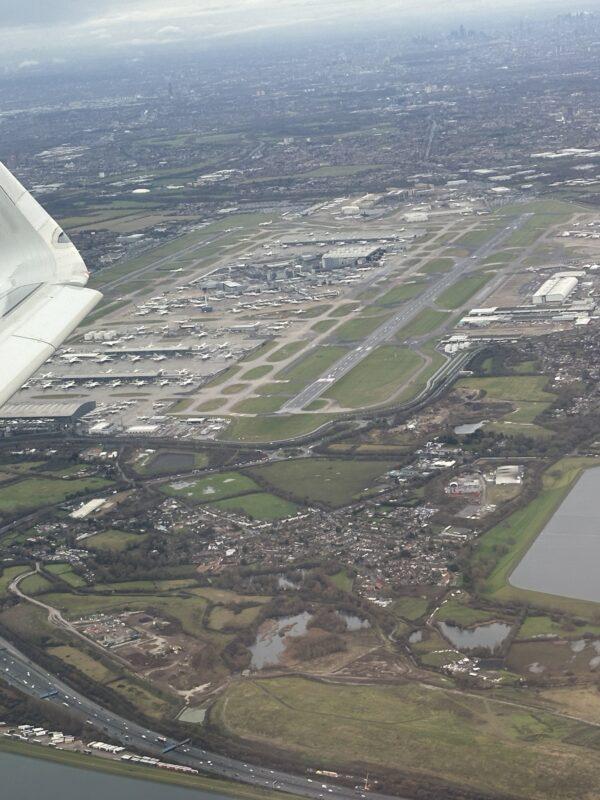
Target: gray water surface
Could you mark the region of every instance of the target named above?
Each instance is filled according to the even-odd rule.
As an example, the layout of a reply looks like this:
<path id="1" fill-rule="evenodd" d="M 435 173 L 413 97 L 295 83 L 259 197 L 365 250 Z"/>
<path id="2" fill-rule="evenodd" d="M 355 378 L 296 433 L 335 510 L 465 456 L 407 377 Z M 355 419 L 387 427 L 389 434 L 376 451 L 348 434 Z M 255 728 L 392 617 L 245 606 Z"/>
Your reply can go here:
<path id="1" fill-rule="evenodd" d="M 501 645 L 511 631 L 511 626 L 505 623 L 497 622 L 487 623 L 470 628 L 463 628 L 446 623 L 442 621 L 438 623 L 440 629 L 443 634 L 456 648 L 466 650 L 478 648 L 484 648 L 488 650 L 492 653 Z"/>
<path id="2" fill-rule="evenodd" d="M 53 762 L 0 751 L 0 773 L 3 789 L 0 790 L 0 796 L 9 800 L 72 800 L 136 800 L 231 800 L 230 796 L 156 783 L 149 781 L 111 775 L 87 769 L 80 769 Z M 81 758 L 85 764 L 85 756 Z"/>
<path id="3" fill-rule="evenodd" d="M 600 557 L 600 467 L 595 467 L 584 472 L 508 579 L 514 587 L 600 603 L 600 575 L 599 571 Z"/>

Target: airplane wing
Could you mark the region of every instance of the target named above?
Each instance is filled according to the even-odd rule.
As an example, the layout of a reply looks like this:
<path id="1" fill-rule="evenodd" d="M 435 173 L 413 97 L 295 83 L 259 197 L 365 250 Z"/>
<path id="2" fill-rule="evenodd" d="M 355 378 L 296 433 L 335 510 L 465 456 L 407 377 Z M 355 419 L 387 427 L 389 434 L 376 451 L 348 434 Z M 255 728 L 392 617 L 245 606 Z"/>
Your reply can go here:
<path id="1" fill-rule="evenodd" d="M 98 292 L 84 287 L 90 275 L 78 251 L 58 225 L 7 169 L 0 162 L 0 405 L 7 401 L 54 352 L 103 296 Z"/>

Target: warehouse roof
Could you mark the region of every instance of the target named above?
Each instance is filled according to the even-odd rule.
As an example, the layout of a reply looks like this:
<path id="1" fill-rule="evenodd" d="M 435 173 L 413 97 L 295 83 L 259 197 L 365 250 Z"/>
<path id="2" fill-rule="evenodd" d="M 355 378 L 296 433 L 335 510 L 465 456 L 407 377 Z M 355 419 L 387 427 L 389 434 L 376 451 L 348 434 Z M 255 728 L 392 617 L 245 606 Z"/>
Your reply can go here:
<path id="1" fill-rule="evenodd" d="M 12 403 L 6 404 L 0 408 L 0 419 L 74 419 L 79 418 L 95 409 L 96 405 L 95 401 L 88 401 L 84 402 L 58 402 L 36 403 Z"/>

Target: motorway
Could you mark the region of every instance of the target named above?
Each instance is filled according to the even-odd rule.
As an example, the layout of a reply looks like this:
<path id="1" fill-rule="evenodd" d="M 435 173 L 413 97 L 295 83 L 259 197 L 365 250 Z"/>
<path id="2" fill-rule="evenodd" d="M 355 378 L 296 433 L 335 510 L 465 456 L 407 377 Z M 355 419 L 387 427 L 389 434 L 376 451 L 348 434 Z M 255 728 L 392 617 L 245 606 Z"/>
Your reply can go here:
<path id="1" fill-rule="evenodd" d="M 265 789 L 272 789 L 309 798 L 330 798 L 334 800 L 357 800 L 366 796 L 363 791 L 334 784 L 321 776 L 305 777 L 242 762 L 223 755 L 212 753 L 196 746 L 184 744 L 165 755 L 165 749 L 176 746 L 176 742 L 104 708 L 73 689 L 32 661 L 6 640 L 0 637 L 0 678 L 11 686 L 39 700 L 49 693 L 54 693 L 45 700 L 65 707 L 77 718 L 83 720 L 100 736 L 112 742 L 118 742 L 132 751 L 147 754 L 197 769 L 203 773 L 229 780 L 241 782 Z M 378 800 L 409 800 L 399 797 L 370 792 L 368 796 Z M 133 767 L 132 776 L 136 773 Z"/>
<path id="2" fill-rule="evenodd" d="M 477 249 L 473 255 L 457 260 L 454 267 L 448 272 L 431 281 L 423 293 L 403 304 L 400 310 L 385 321 L 358 346 L 343 356 L 323 375 L 310 384 L 294 397 L 289 399 L 276 413 L 281 414 L 297 413 L 321 396 L 328 388 L 358 365 L 372 350 L 386 341 L 410 322 L 465 273 L 469 272 L 488 256 L 533 214 L 525 213 L 503 228 Z"/>

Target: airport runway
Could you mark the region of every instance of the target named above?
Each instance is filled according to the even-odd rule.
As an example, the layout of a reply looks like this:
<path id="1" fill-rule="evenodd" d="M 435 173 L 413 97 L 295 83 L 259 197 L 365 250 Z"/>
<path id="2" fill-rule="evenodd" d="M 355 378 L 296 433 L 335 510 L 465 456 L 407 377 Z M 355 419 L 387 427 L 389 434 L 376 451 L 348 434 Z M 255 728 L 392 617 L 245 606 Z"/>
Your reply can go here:
<path id="1" fill-rule="evenodd" d="M 375 348 L 382 344 L 415 318 L 418 314 L 433 303 L 435 299 L 465 274 L 473 270 L 484 259 L 497 249 L 501 243 L 525 222 L 533 214 L 525 213 L 498 232 L 476 250 L 473 255 L 458 260 L 453 269 L 430 282 L 423 293 L 403 304 L 398 312 L 394 314 L 365 339 L 362 343 L 339 359 L 326 373 L 305 388 L 297 395 L 287 401 L 276 413 L 281 414 L 297 413 L 318 398 L 333 384 L 353 369 Z"/>
<path id="2" fill-rule="evenodd" d="M 211 752 L 185 743 L 166 754 L 165 749 L 176 746 L 176 742 L 104 708 L 68 686 L 43 668 L 35 664 L 8 641 L 0 637 L 0 678 L 10 685 L 33 697 L 64 706 L 75 716 L 84 720 L 99 740 L 105 739 L 118 742 L 133 752 L 147 754 L 197 769 L 203 773 L 268 789 L 273 789 L 310 798 L 330 798 L 334 800 L 357 800 L 366 796 L 363 789 L 355 789 L 337 785 L 328 778 L 316 775 L 311 778 L 253 765 Z M 401 797 L 368 792 L 368 796 L 378 800 L 409 800 Z M 135 767 L 130 774 L 135 778 Z"/>

